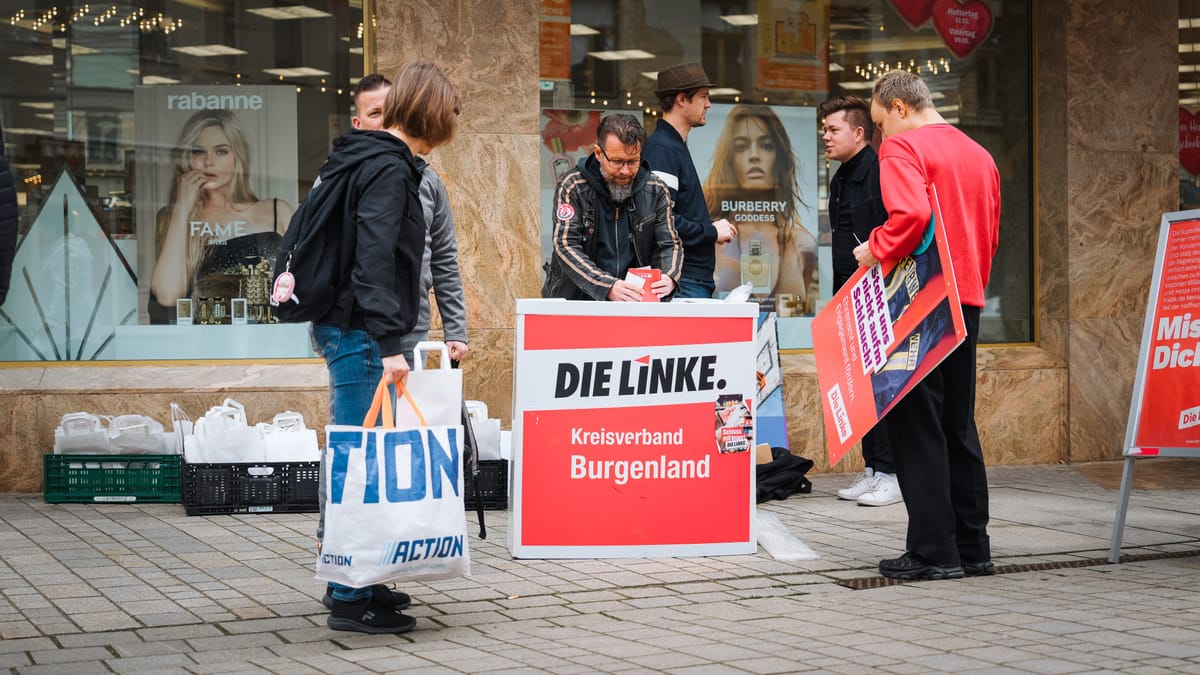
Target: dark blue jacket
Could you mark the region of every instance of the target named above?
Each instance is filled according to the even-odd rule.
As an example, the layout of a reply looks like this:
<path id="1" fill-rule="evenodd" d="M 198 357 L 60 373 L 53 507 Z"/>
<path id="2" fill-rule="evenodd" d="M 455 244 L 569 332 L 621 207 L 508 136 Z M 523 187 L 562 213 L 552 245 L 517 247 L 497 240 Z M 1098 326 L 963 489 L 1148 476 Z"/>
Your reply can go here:
<path id="1" fill-rule="evenodd" d="M 715 245 L 717 234 L 706 205 L 701 183 L 688 148 L 677 130 L 665 120 L 660 120 L 643 149 L 642 158 L 667 186 L 673 203 L 674 224 L 684 248 L 684 259 L 681 277 L 709 282 L 713 282 L 715 267 Z"/>

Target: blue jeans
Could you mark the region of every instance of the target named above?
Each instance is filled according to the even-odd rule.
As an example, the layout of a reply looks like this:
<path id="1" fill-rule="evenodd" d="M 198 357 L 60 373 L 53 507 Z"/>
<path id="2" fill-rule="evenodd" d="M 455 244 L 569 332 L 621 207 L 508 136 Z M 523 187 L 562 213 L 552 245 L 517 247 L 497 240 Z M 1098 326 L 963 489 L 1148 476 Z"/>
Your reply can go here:
<path id="1" fill-rule="evenodd" d="M 711 298 L 715 290 L 715 283 L 711 278 L 707 280 L 701 280 L 692 278 L 682 277 L 679 280 L 674 298 Z"/>
<path id="2" fill-rule="evenodd" d="M 373 398 L 376 388 L 383 375 L 383 368 L 378 344 L 363 330 L 350 329 L 342 330 L 338 325 L 312 324 L 310 330 L 314 351 L 324 358 L 329 372 L 330 402 L 330 424 L 361 426 Z M 372 595 L 368 588 L 354 588 L 329 582 L 333 598 L 339 601 L 357 601 Z M 327 461 L 328 453 L 323 453 L 320 469 L 319 500 L 321 509 L 317 532 L 318 541 L 323 541 Z"/>

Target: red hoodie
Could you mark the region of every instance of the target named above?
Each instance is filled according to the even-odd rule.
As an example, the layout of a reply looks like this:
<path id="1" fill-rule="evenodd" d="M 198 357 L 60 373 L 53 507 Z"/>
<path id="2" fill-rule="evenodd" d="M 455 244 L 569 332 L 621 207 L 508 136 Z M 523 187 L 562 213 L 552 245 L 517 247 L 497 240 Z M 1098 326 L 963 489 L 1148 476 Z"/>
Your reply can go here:
<path id="1" fill-rule="evenodd" d="M 932 185 L 936 185 L 961 302 L 965 305 L 983 307 L 985 298 L 984 289 L 988 282 L 992 260 L 997 249 L 1000 209 L 1000 179 L 995 163 L 987 151 L 952 125 L 941 123 L 922 126 L 884 139 L 879 152 L 880 180 L 884 204 L 889 216 L 884 224 L 871 232 L 869 243 L 871 252 L 877 260 L 895 260 L 910 254 L 919 244 L 932 213 Z"/>

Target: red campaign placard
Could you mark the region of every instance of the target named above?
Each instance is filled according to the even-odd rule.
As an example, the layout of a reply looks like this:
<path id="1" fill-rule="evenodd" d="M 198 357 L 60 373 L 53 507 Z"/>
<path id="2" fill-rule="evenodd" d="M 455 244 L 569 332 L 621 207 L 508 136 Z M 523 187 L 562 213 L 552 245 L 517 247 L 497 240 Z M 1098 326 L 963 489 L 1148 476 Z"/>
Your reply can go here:
<path id="1" fill-rule="evenodd" d="M 880 369 L 864 368 L 864 354 L 878 348 L 878 332 L 871 323 L 871 309 L 856 303 L 855 298 L 871 297 L 869 268 L 859 268 L 812 322 L 814 355 L 818 373 L 830 465 L 836 464 L 891 408 L 965 339 L 966 333 L 952 263 L 936 196 L 932 199 L 934 243 L 919 254 L 881 264 L 885 300 L 895 339 L 884 350 L 888 358 Z"/>
<path id="2" fill-rule="evenodd" d="M 1135 391 L 1134 412 L 1138 421 L 1133 447 L 1152 447 L 1191 448 L 1200 447 L 1200 273 L 1200 219 L 1169 223 L 1165 246 L 1160 243 L 1158 278 L 1154 288 L 1158 291 L 1150 299 L 1145 336 L 1139 363 L 1143 384 L 1140 393 Z"/>
<path id="3" fill-rule="evenodd" d="M 703 544 L 746 540 L 749 535 L 751 501 L 747 498 L 746 451 L 719 453 L 717 437 L 731 440 L 726 427 L 718 428 L 713 402 L 641 407 L 529 411 L 524 416 L 522 544 L 526 546 L 625 546 Z"/>

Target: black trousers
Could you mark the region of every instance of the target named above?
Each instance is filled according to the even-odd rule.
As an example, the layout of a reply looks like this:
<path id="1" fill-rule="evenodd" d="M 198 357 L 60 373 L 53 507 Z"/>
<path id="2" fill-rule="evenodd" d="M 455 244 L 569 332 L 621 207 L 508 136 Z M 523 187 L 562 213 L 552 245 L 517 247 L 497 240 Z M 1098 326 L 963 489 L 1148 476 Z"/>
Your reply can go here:
<path id="1" fill-rule="evenodd" d="M 893 455 L 885 417 L 863 436 L 861 443 L 862 454 L 865 466 L 873 469 L 873 471 L 891 474 L 896 474 L 897 470 Z M 853 273 L 834 270 L 835 290 L 841 288 Z"/>
<path id="2" fill-rule="evenodd" d="M 963 561 L 974 563 L 990 560 L 990 544 L 986 529 L 989 518 L 987 478 L 975 420 L 976 349 L 979 327 L 980 307 L 962 306 L 968 336 L 966 340 L 889 411 L 887 425 L 897 466 L 897 474 L 908 514 L 907 551 L 933 564 L 955 565 Z"/>

